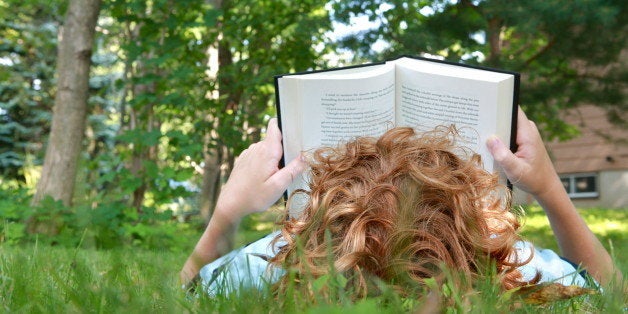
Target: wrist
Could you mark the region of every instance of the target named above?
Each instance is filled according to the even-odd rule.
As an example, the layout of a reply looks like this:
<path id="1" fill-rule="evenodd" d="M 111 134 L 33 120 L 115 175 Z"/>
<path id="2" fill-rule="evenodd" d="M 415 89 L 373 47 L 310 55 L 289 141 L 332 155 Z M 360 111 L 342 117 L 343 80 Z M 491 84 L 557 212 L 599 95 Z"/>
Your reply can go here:
<path id="1" fill-rule="evenodd" d="M 544 185 L 542 189 L 533 195 L 537 201 L 542 204 L 550 202 L 559 198 L 564 195 L 568 197 L 564 187 L 558 176 L 554 174 L 548 183 Z"/>
<path id="2" fill-rule="evenodd" d="M 216 218 L 220 220 L 222 223 L 235 224 L 237 225 L 244 216 L 242 206 L 237 202 L 235 198 L 225 198 L 221 196 L 218 198 L 212 219 Z"/>
<path id="3" fill-rule="evenodd" d="M 197 259 L 194 251 L 184 265 L 182 269 L 179 273 L 180 284 L 184 285 L 188 285 L 198 274 L 201 268 L 197 264 Z"/>

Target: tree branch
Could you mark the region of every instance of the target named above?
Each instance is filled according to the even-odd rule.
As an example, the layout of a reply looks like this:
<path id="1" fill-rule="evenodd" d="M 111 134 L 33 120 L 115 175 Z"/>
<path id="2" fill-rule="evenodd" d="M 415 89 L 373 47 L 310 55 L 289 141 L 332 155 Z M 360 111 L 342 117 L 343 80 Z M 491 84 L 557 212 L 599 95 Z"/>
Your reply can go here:
<path id="1" fill-rule="evenodd" d="M 524 62 L 524 68 L 529 66 L 530 64 L 541 56 L 551 48 L 556 42 L 555 38 L 553 38 L 542 48 Z"/>

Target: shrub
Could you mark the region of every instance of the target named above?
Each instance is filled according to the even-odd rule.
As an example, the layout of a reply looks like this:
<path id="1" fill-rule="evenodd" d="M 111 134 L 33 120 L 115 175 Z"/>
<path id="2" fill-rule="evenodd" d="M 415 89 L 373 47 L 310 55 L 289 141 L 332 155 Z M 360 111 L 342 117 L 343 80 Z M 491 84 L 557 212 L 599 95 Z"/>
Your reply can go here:
<path id="1" fill-rule="evenodd" d="M 150 249 L 154 248 L 176 250 L 187 244 L 187 237 L 181 237 L 181 233 L 192 232 L 187 224 L 178 223 L 173 217 L 172 212 L 168 210 L 159 212 L 152 208 L 146 207 L 139 213 L 133 208 L 120 201 L 100 204 L 94 208 L 83 206 L 68 207 L 49 197 L 44 198 L 39 206 L 33 207 L 29 206 L 30 197 L 26 189 L 20 189 L 10 190 L 0 189 L 0 244 L 14 245 L 32 242 L 69 247 L 78 247 L 108 249 L 130 245 Z"/>

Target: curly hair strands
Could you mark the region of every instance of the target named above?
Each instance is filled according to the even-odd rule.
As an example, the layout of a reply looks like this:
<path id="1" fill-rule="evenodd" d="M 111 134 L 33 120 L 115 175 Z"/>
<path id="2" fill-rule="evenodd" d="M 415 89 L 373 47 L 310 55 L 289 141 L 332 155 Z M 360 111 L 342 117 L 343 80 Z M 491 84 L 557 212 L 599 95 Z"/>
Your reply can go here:
<path id="1" fill-rule="evenodd" d="M 376 277 L 402 290 L 408 285 L 421 286 L 426 278 L 439 278 L 442 274 L 442 267 L 460 273 L 464 282 L 472 282 L 493 264 L 503 287 L 508 289 L 525 284 L 516 268 L 528 261 L 518 262 L 513 245 L 519 238 L 516 232 L 520 226 L 517 217 L 509 211 L 510 192 L 498 180 L 497 176 L 482 169 L 480 157 L 454 145 L 457 131 L 452 127 L 441 127 L 431 132 L 418 134 L 411 128 L 393 128 L 379 138 L 358 138 L 337 148 L 325 148 L 315 151 L 312 155 L 310 192 L 299 191 L 308 195 L 308 201 L 301 216 L 283 221 L 282 236 L 287 243 L 271 262 L 277 265 L 315 277 L 325 275 L 329 271 L 328 252 L 333 252 L 334 267 L 337 271 L 349 275 L 353 290 L 360 295 L 368 293 L 367 278 Z M 331 235 L 331 250 L 325 240 L 326 229 Z M 302 251 L 297 253 L 297 241 L 301 241 Z"/>

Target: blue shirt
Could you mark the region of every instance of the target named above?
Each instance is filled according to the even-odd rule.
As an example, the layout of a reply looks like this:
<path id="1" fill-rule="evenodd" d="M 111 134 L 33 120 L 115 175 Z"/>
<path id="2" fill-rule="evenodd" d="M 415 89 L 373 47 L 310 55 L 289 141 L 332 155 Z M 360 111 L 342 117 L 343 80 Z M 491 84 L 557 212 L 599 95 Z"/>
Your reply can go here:
<path id="1" fill-rule="evenodd" d="M 286 272 L 282 269 L 270 264 L 267 260 L 276 255 L 278 249 L 286 243 L 278 240 L 273 247 L 270 243 L 280 232 L 274 232 L 257 241 L 229 253 L 204 266 L 200 271 L 201 282 L 204 289 L 210 295 L 233 292 L 232 289 L 247 288 L 255 287 L 260 289 L 269 284 L 275 283 Z M 515 246 L 519 260 L 525 260 L 529 258 L 530 254 L 534 254 L 529 263 L 518 268 L 526 282 L 532 279 L 539 272 L 541 276 L 540 282 L 556 282 L 567 286 L 574 285 L 585 287 L 588 283 L 586 279 L 574 265 L 560 257 L 552 250 L 536 248 L 528 242 L 520 241 Z"/>

